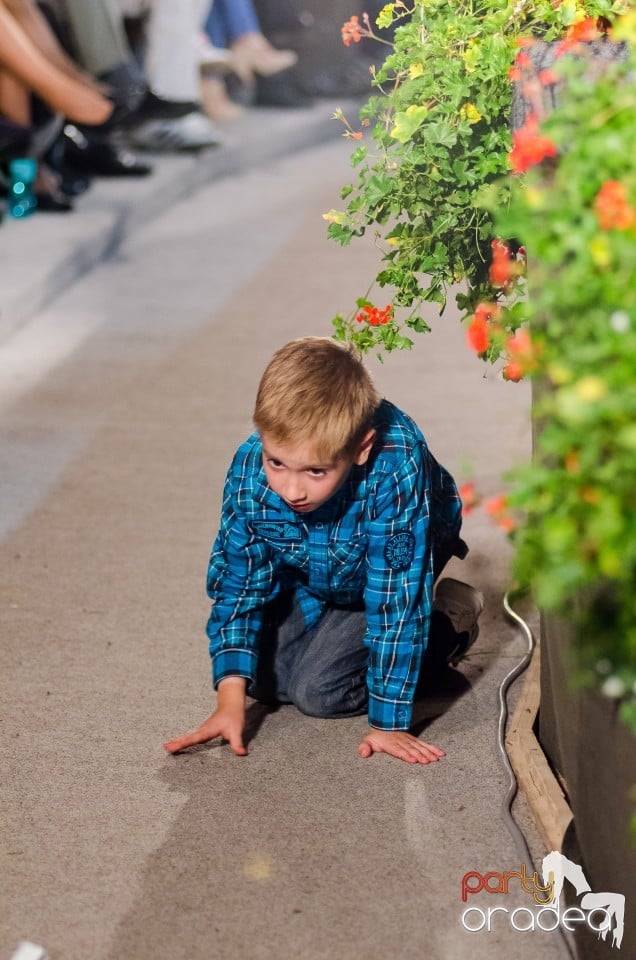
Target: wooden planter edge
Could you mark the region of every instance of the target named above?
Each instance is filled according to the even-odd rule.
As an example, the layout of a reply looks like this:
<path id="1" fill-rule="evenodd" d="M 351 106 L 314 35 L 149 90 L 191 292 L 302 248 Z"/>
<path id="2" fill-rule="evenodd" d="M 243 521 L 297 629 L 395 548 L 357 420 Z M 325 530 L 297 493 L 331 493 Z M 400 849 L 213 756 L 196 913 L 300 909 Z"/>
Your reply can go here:
<path id="1" fill-rule="evenodd" d="M 565 833 L 574 816 L 559 782 L 552 770 L 534 732 L 535 723 L 540 703 L 540 646 L 538 642 L 527 670 L 519 699 L 511 718 L 505 740 L 505 744 L 511 766 L 532 813 L 547 851 L 561 851 Z"/>

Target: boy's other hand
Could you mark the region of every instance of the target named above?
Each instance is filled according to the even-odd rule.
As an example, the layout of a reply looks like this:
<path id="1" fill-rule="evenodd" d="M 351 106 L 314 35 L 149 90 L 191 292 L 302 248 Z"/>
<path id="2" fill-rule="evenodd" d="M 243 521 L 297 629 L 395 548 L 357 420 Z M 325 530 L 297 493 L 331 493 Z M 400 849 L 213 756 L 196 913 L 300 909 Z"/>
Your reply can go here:
<path id="1" fill-rule="evenodd" d="M 169 753 L 175 753 L 188 747 L 220 737 L 226 740 L 234 753 L 241 757 L 248 753 L 243 741 L 243 732 L 245 724 L 245 679 L 237 677 L 229 677 L 219 683 L 217 708 L 210 717 L 194 730 L 162 744 Z"/>
<path id="2" fill-rule="evenodd" d="M 385 753 L 412 764 L 420 763 L 424 764 L 436 761 L 445 755 L 444 751 L 437 747 L 420 740 L 410 733 L 403 731 L 384 731 L 372 729 L 363 739 L 358 748 L 359 755 L 365 759 L 370 757 L 374 753 Z"/>

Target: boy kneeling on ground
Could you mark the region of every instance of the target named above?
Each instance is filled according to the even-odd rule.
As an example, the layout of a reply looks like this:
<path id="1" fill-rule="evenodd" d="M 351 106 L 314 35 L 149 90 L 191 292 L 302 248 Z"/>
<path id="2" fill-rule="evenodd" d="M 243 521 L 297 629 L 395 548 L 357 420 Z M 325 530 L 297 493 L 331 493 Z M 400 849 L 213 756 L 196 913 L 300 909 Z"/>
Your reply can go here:
<path id="1" fill-rule="evenodd" d="M 243 739 L 246 695 L 268 704 L 291 703 L 310 717 L 339 718 L 368 713 L 370 729 L 357 748 L 361 758 L 380 751 L 411 763 L 435 761 L 445 753 L 408 732 L 424 651 L 437 662 L 457 659 L 475 639 L 484 597 L 470 586 L 448 578 L 433 586 L 451 555 L 465 556 L 467 549 L 460 537 L 461 504 L 453 479 L 431 454 L 420 430 L 406 414 L 379 396 L 369 374 L 354 350 L 326 337 L 296 339 L 277 351 L 261 378 L 253 417 L 257 432 L 238 448 L 225 483 L 220 529 L 210 557 L 207 585 L 213 604 L 207 627 L 217 699 L 216 710 L 198 729 L 163 744 L 170 753 L 222 736 L 237 756 L 247 754 Z"/>

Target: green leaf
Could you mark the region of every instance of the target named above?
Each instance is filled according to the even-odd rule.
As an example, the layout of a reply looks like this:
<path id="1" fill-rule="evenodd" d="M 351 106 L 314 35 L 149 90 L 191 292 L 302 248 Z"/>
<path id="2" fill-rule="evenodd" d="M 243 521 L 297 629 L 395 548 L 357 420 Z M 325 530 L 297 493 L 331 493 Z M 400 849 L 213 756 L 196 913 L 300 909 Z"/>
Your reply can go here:
<path id="1" fill-rule="evenodd" d="M 395 3 L 388 3 L 380 10 L 376 19 L 376 25 L 381 29 L 386 29 L 392 24 L 395 5 Z"/>
<path id="2" fill-rule="evenodd" d="M 343 246 L 347 246 L 350 244 L 353 234 L 352 230 L 350 228 L 337 223 L 330 223 L 328 227 L 327 234 L 329 238 L 334 240 Z"/>
<path id="3" fill-rule="evenodd" d="M 367 148 L 365 145 L 361 145 L 354 150 L 351 155 L 350 160 L 351 166 L 355 168 L 357 166 L 364 160 L 367 154 Z"/>
<path id="4" fill-rule="evenodd" d="M 395 139 L 404 144 L 411 140 L 414 134 L 422 125 L 428 114 L 428 107 L 412 104 L 405 111 L 396 114 L 394 120 L 394 124 L 390 132 L 391 136 Z"/>

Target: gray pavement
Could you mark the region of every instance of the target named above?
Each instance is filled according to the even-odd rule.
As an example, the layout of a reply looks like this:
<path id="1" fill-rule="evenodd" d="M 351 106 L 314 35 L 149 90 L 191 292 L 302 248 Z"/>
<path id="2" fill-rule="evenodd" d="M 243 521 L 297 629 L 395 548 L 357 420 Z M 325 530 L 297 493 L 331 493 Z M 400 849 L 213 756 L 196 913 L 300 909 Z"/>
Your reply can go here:
<path id="1" fill-rule="evenodd" d="M 366 721 L 319 721 L 286 707 L 268 714 L 252 706 L 250 756 L 241 760 L 216 743 L 173 758 L 163 754 L 162 741 L 200 722 L 213 709 L 204 628 L 208 607 L 203 582 L 228 459 L 248 430 L 257 378 L 274 349 L 296 335 L 330 333 L 330 316 L 351 306 L 375 272 L 377 253 L 370 238 L 344 250 L 327 240 L 322 212 L 338 204 L 339 189 L 350 175 L 348 145 L 335 134 L 316 136 L 332 108 L 324 103 L 309 111 L 258 115 L 270 124 L 248 159 L 204 173 L 205 158 L 162 158 L 155 187 L 103 182 L 68 221 L 34 219 L 0 229 L 0 270 L 3 292 L 0 403 L 2 529 L 3 849 L 0 960 L 7 960 L 23 938 L 45 945 L 52 960 L 386 960 L 522 957 L 529 951 L 549 960 L 568 956 L 560 935 L 514 931 L 508 914 L 533 902 L 518 886 L 505 897 L 481 893 L 462 904 L 460 883 L 465 872 L 518 870 L 521 859 L 499 811 L 507 783 L 496 744 L 498 684 L 523 653 L 524 641 L 504 618 L 500 601 L 508 580 L 509 551 L 504 536 L 478 513 L 466 519 L 465 533 L 472 553 L 450 571 L 483 589 L 488 603 L 475 653 L 418 707 L 419 728 L 448 754 L 440 763 L 416 769 L 382 756 L 362 762 L 355 751 Z M 490 377 L 464 347 L 462 331 L 451 308 L 411 353 L 368 362 L 382 392 L 419 420 L 435 453 L 461 480 L 470 474 L 486 495 L 499 490 L 501 473 L 529 449 L 527 388 Z M 494 917 L 491 930 L 469 933 L 460 920 L 470 906 L 508 908 Z M 515 809 L 537 858 L 545 853 L 522 802 Z M 160 182 L 165 208 L 147 199 Z M 20 249 L 29 266 L 19 278 Z"/>

